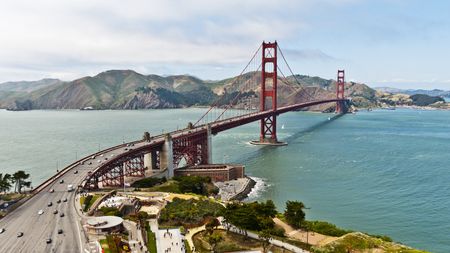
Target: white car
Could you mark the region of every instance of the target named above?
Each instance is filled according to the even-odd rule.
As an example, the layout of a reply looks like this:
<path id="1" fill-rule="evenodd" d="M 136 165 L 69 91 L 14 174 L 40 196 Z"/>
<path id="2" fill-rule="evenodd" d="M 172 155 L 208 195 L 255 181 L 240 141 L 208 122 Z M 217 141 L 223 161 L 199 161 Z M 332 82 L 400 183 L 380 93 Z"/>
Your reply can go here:
<path id="1" fill-rule="evenodd" d="M 0 234 L 4 233 L 5 231 L 5 229 L 3 228 L 0 229 Z"/>
<path id="2" fill-rule="evenodd" d="M 41 215 L 45 212 L 41 209 L 41 210 L 38 211 L 38 214 Z"/>

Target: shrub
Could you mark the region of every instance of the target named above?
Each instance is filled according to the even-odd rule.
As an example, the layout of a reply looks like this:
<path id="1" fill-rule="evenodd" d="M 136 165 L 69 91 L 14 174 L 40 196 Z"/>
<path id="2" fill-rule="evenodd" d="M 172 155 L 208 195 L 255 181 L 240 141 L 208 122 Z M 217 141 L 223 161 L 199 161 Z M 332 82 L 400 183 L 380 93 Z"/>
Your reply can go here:
<path id="1" fill-rule="evenodd" d="M 324 221 L 305 221 L 304 223 L 306 227 L 307 225 L 308 230 L 316 232 L 324 235 L 340 237 L 341 236 L 354 231 L 339 228 L 335 225 Z"/>
<path id="2" fill-rule="evenodd" d="M 200 225 L 204 223 L 208 217 L 216 217 L 225 208 L 220 204 L 215 202 L 208 199 L 204 200 L 189 199 L 187 200 L 176 198 L 174 198 L 172 202 L 167 204 L 160 214 L 159 222 L 165 225 L 183 226 Z"/>
<path id="3" fill-rule="evenodd" d="M 148 188 L 158 185 L 167 181 L 165 177 L 161 178 L 155 178 L 151 177 L 149 178 L 145 178 L 137 181 L 131 184 L 131 187 L 142 188 Z"/>
<path id="4" fill-rule="evenodd" d="M 84 200 L 83 204 L 84 208 L 83 211 L 86 212 L 90 206 L 90 203 L 93 197 L 92 195 L 89 195 L 85 197 Z"/>

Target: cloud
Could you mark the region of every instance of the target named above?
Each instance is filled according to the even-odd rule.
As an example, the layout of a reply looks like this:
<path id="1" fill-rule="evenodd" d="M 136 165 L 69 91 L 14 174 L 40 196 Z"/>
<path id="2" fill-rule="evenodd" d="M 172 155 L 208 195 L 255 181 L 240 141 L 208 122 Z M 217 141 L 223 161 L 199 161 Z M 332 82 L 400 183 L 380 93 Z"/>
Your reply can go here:
<path id="1" fill-rule="evenodd" d="M 334 56 L 329 55 L 318 49 L 305 49 L 301 50 L 297 49 L 286 49 L 282 50 L 288 59 L 293 60 L 309 60 L 330 61 L 335 61 L 337 60 Z"/>

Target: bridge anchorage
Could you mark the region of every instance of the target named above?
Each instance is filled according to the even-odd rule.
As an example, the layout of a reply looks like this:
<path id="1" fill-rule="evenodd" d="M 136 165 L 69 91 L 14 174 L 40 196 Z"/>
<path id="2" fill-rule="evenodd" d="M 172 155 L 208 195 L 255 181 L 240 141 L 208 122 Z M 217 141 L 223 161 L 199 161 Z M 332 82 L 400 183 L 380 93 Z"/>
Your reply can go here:
<path id="1" fill-rule="evenodd" d="M 94 190 L 100 188 L 120 187 L 144 177 L 163 177 L 170 178 L 181 173 L 183 168 L 196 167 L 197 169 L 213 163 L 212 154 L 212 136 L 224 131 L 250 123 L 255 122 L 260 122 L 259 140 L 250 142 L 256 145 L 269 145 L 278 146 L 288 144 L 277 139 L 277 118 L 280 114 L 322 104 L 336 104 L 336 113 L 346 113 L 349 102 L 344 93 L 345 78 L 344 70 L 339 70 L 337 75 L 336 90 L 336 97 L 327 99 L 315 98 L 299 82 L 289 66 L 277 42 L 269 43 L 263 42 L 239 76 L 230 81 L 223 93 L 194 124 L 190 123 L 185 129 L 175 131 L 151 137 L 148 133 L 144 135 L 143 140 L 121 145 L 104 151 L 105 152 L 115 152 L 109 159 L 98 161 L 95 155 L 82 161 L 93 160 L 98 162 L 98 166 L 88 174 L 80 186 L 86 190 Z M 280 67 L 277 59 L 282 59 L 292 75 L 287 79 Z M 260 51 L 262 57 L 256 57 Z M 291 80 L 295 80 L 298 84 L 293 84 Z M 292 96 L 295 100 L 289 100 Z"/>

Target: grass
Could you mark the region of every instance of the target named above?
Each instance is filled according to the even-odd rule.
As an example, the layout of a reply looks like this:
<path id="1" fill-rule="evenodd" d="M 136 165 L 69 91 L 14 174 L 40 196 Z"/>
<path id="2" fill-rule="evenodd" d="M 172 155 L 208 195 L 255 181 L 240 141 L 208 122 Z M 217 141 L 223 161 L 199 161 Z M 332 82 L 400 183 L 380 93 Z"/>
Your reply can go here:
<path id="1" fill-rule="evenodd" d="M 382 252 L 387 252 L 392 253 L 396 252 L 411 253 L 425 253 L 425 251 L 415 250 L 402 245 L 386 241 L 358 232 L 348 234 L 337 240 L 326 245 L 319 247 L 311 247 L 312 252 L 317 253 L 345 253 L 350 251 L 353 252 L 369 252 L 374 249 L 382 249 Z"/>
<path id="2" fill-rule="evenodd" d="M 17 200 L 18 200 L 26 196 L 26 194 L 20 193 L 22 194 L 16 193 L 8 193 L 4 194 L 1 194 L 0 196 L 0 200 L 8 201 Z"/>
<path id="3" fill-rule="evenodd" d="M 186 252 L 187 253 L 192 253 L 192 251 L 189 244 L 187 240 L 183 240 L 185 246 Z"/>
<path id="4" fill-rule="evenodd" d="M 148 188 L 146 188 L 146 191 L 155 192 L 166 192 L 181 193 L 181 191 L 179 187 L 179 183 L 178 182 L 173 180 L 170 180 L 166 182 L 165 183 Z"/>
<path id="5" fill-rule="evenodd" d="M 156 237 L 154 232 L 151 231 L 149 223 L 147 222 L 146 226 L 147 232 L 147 249 L 148 249 L 150 253 L 157 253 L 156 241 Z"/>
<path id="6" fill-rule="evenodd" d="M 101 248 L 102 248 L 104 253 L 111 253 L 110 249 L 109 248 L 108 243 L 106 239 L 102 239 L 100 240 Z"/>
<path id="7" fill-rule="evenodd" d="M 100 196 L 100 195 L 95 194 L 97 195 L 92 195 L 92 199 L 89 202 L 84 209 L 84 211 L 88 211 L 89 209 L 95 202 Z M 85 196 L 81 196 L 80 199 L 80 204 L 82 207 L 86 198 Z"/>

